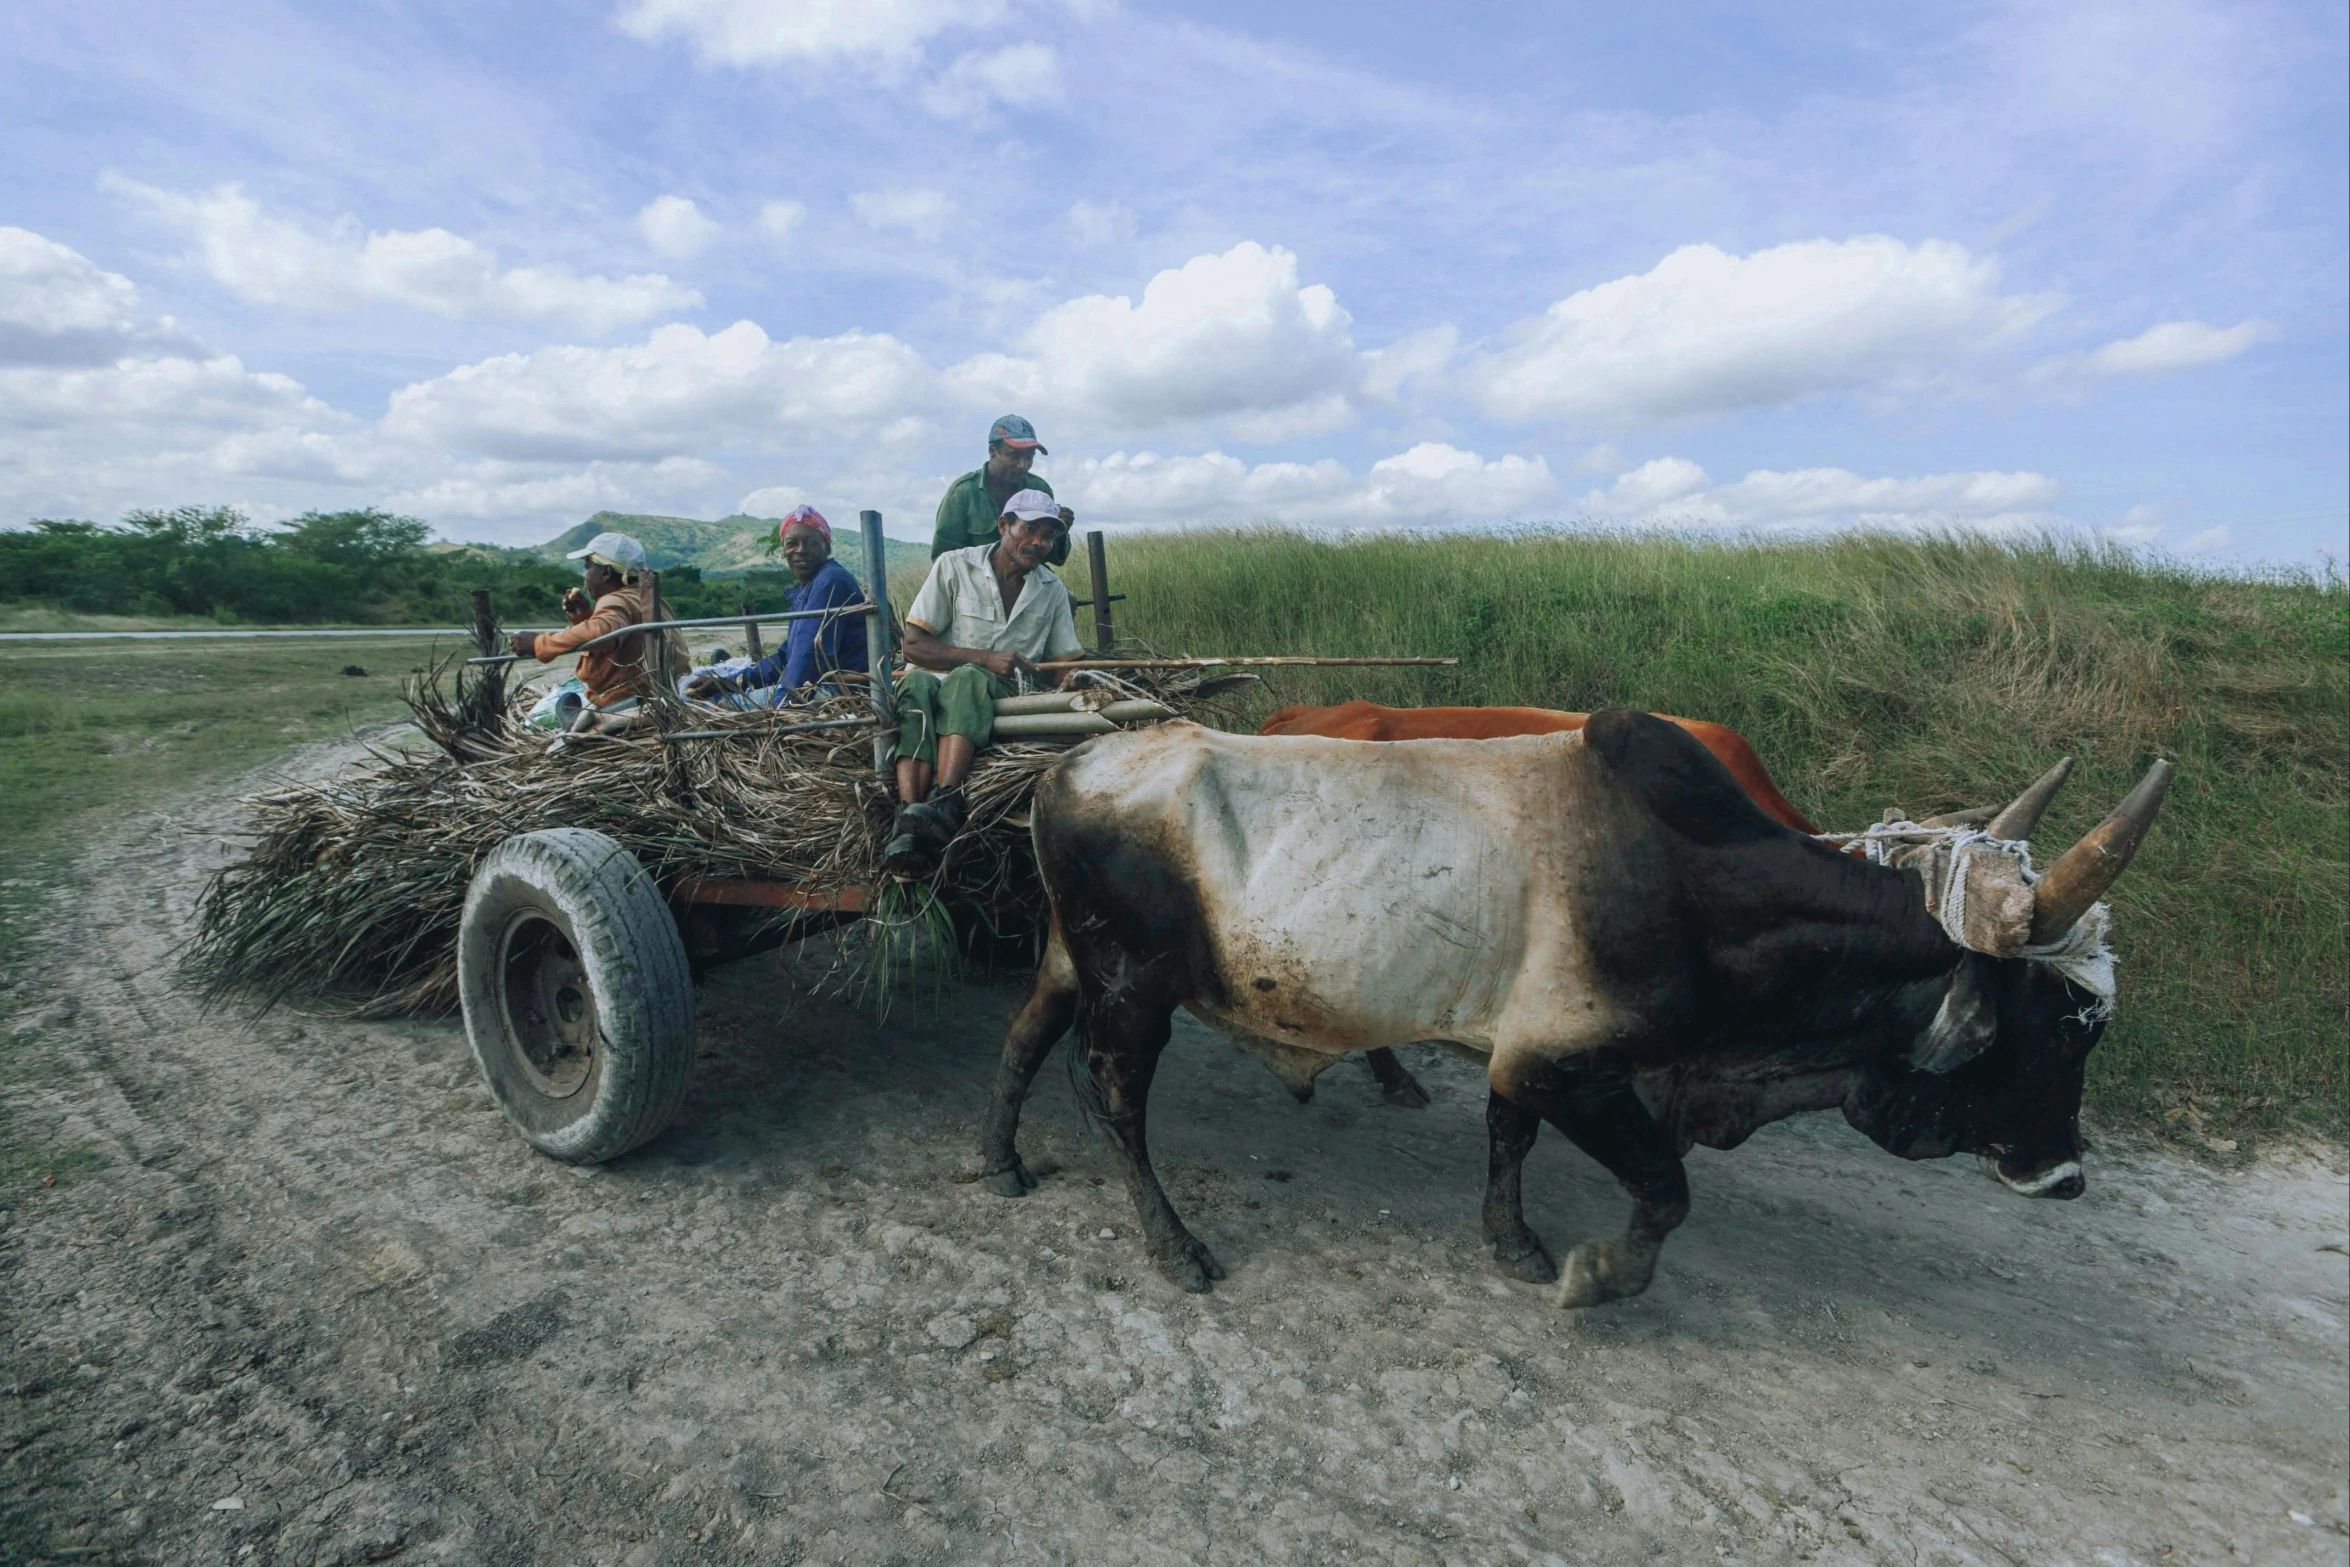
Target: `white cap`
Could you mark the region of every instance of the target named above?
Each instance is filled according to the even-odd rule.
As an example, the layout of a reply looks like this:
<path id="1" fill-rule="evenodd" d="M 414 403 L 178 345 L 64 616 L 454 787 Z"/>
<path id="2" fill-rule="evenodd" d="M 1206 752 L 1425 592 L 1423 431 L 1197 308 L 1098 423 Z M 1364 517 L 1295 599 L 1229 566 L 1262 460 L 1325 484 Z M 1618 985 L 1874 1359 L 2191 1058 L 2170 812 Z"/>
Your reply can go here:
<path id="1" fill-rule="evenodd" d="M 1002 507 L 1001 514 L 1015 517 L 1023 521 L 1032 521 L 1047 518 L 1058 520 L 1060 513 L 1059 505 L 1052 496 L 1040 490 L 1030 488 L 1015 493 Z"/>
<path id="2" fill-rule="evenodd" d="M 608 531 L 597 535 L 583 548 L 568 553 L 566 558 L 574 560 L 587 558 L 621 571 L 625 574 L 632 574 L 644 568 L 646 561 L 646 553 L 641 543 L 630 535 Z"/>

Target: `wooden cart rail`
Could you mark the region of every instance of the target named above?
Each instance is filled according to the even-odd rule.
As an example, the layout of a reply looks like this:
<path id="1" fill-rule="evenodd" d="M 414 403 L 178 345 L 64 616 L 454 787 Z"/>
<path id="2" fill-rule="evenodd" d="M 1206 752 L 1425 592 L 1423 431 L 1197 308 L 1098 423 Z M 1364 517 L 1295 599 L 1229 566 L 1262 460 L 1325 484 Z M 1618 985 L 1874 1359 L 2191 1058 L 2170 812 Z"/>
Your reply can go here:
<path id="1" fill-rule="evenodd" d="M 680 881 L 671 892 L 672 901 L 690 904 L 859 913 L 867 911 L 873 904 L 873 890 L 860 884 L 828 889 L 811 889 L 773 881 L 706 878 L 690 878 Z"/>

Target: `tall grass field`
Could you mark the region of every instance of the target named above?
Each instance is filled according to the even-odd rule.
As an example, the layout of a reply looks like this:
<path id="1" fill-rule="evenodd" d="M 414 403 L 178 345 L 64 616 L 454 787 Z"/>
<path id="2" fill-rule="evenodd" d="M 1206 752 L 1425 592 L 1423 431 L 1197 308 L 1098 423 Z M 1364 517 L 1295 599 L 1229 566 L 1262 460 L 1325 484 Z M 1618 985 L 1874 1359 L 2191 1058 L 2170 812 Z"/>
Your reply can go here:
<path id="1" fill-rule="evenodd" d="M 2290 1123 L 2336 1135 L 2343 1131 L 2350 980 L 2350 600 L 2339 572 L 2249 579 L 2066 545 L 1868 537 L 1769 545 L 1581 534 L 1320 539 L 1282 531 L 1238 530 L 1117 539 L 1109 550 L 1119 630 L 1166 654 L 1457 655 L 1457 670 L 1325 670 L 1276 673 L 1243 715 L 1250 725 L 1283 702 L 1515 704 L 1586 710 L 1618 704 L 1726 723 L 1750 739 L 1791 801 L 1828 829 L 1857 830 L 1897 805 L 1912 816 L 2006 800 L 2064 754 L 2077 768 L 2038 835 L 2044 860 L 2104 816 L 2158 755 L 2179 767 L 2159 824 L 2112 895 L 2122 967 L 2119 1013 L 2091 1062 L 2092 1102 L 2107 1115 L 2224 1133 Z"/>

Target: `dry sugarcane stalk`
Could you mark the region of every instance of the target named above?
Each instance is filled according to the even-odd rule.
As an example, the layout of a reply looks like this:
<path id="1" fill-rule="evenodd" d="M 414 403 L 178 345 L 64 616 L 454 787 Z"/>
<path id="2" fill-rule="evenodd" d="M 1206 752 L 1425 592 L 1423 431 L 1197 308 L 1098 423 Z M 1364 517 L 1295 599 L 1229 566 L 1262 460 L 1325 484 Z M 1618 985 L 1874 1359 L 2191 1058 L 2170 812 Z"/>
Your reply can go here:
<path id="1" fill-rule="evenodd" d="M 1031 738 L 1043 736 L 1085 736 L 1115 732 L 1120 726 L 1105 715 L 1089 712 L 1068 711 L 1057 713 L 1016 714 L 996 718 L 992 732 L 995 736 Z"/>
<path id="2" fill-rule="evenodd" d="M 1065 713 L 1079 710 L 1081 692 L 1073 690 L 1048 691 L 996 699 L 993 710 L 999 719 L 1010 716 L 1046 713 Z"/>

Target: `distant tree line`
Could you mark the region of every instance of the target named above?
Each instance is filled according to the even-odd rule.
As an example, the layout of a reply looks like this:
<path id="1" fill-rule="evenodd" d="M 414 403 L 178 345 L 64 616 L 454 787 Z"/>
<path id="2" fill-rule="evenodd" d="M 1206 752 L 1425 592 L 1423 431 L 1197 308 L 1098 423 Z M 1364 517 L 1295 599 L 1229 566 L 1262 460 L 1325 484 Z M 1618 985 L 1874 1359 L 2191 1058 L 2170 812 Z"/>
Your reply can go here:
<path id="1" fill-rule="evenodd" d="M 199 616 L 230 623 L 468 624 L 470 589 L 489 588 L 502 621 L 510 625 L 559 624 L 562 590 L 579 584 L 578 569 L 523 550 L 480 546 L 430 546 L 425 522 L 375 509 L 305 514 L 280 528 L 258 526 L 233 507 L 132 511 L 117 525 L 44 518 L 21 530 L 0 530 L 0 602 L 33 601 L 81 613 L 138 616 Z M 768 570 L 708 583 L 694 566 L 677 566 L 661 571 L 664 605 L 679 619 L 732 614 L 747 597 L 762 612 L 784 608 L 789 573 Z"/>

